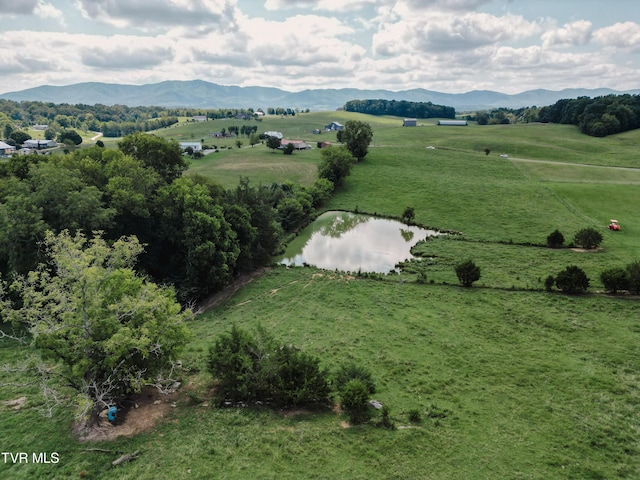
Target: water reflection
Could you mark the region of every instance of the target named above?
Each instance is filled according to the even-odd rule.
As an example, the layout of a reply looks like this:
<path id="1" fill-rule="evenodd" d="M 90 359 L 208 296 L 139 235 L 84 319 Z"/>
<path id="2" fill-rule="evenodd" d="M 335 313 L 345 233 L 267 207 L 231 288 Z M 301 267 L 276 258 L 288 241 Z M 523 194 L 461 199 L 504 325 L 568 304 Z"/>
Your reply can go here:
<path id="1" fill-rule="evenodd" d="M 431 235 L 437 235 L 437 232 L 407 225 L 397 221 L 343 212 L 327 212 L 321 216 L 301 233 L 289 246 L 284 256 L 277 260 L 287 265 L 303 265 L 304 263 L 328 270 L 355 271 L 385 273 L 393 270 L 398 262 L 412 258 L 410 250 L 417 242 Z"/>

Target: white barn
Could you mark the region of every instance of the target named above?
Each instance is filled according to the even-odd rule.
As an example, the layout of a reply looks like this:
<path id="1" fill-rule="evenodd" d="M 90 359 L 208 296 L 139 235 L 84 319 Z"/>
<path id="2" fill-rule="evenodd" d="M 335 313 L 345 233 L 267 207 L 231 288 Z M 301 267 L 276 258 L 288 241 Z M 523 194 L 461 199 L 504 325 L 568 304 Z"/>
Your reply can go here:
<path id="1" fill-rule="evenodd" d="M 184 152 L 187 148 L 191 147 L 193 151 L 194 152 L 198 152 L 202 151 L 202 144 L 199 142 L 180 142 L 180 147 Z"/>
<path id="2" fill-rule="evenodd" d="M 438 123 L 439 126 L 467 126 L 468 122 L 465 120 L 439 120 Z"/>

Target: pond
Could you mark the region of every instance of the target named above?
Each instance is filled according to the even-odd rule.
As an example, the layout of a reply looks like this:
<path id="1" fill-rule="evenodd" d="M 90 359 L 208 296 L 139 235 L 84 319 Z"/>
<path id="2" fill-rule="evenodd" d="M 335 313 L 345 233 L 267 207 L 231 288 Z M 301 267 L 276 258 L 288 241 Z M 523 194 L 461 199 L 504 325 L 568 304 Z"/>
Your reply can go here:
<path id="1" fill-rule="evenodd" d="M 331 211 L 323 214 L 301 232 L 289 245 L 284 255 L 276 258 L 277 262 L 287 265 L 298 266 L 305 264 L 328 270 L 387 273 L 396 270 L 396 263 L 413 258 L 409 250 L 418 242 L 430 236 L 439 235 L 437 231 L 429 230 L 415 226 L 409 226 L 398 221 L 373 217 L 368 215 Z"/>

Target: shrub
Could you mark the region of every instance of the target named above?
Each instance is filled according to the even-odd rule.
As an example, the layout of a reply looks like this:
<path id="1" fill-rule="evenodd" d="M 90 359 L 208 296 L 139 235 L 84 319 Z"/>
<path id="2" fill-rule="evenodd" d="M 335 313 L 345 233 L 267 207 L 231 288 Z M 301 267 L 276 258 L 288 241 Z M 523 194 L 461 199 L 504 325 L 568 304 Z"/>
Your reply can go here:
<path id="1" fill-rule="evenodd" d="M 381 419 L 378 424 L 379 426 L 393 431 L 396 427 L 393 421 L 390 416 L 390 407 L 387 405 L 383 405 L 381 412 Z"/>
<path id="2" fill-rule="evenodd" d="M 458 279 L 463 287 L 471 287 L 473 283 L 481 278 L 480 268 L 476 266 L 472 260 L 468 260 L 464 262 L 459 264 L 455 267 L 455 271 Z"/>
<path id="3" fill-rule="evenodd" d="M 558 248 L 562 246 L 563 245 L 565 240 L 563 234 L 557 229 L 547 236 L 547 243 L 548 247 L 554 248 Z"/>
<path id="4" fill-rule="evenodd" d="M 295 405 L 317 403 L 327 403 L 330 392 L 327 372 L 319 368 L 319 359 L 301 351 L 292 346 L 283 346 L 276 350 L 274 362 L 277 369 L 273 379 L 272 391 L 276 405 Z"/>
<path id="5" fill-rule="evenodd" d="M 320 369 L 318 359 L 297 349 L 293 346 L 280 346 L 260 327 L 255 337 L 234 325 L 229 333 L 221 334 L 209 351 L 208 362 L 209 370 L 218 381 L 217 394 L 219 404 L 229 400 L 233 403 L 255 401 L 269 402 L 279 406 L 297 405 L 327 402 L 330 392 L 327 372 Z"/>
<path id="6" fill-rule="evenodd" d="M 415 211 L 413 207 L 406 207 L 402 215 L 402 220 L 405 224 L 409 225 L 410 224 L 414 221 L 415 217 Z"/>
<path id="7" fill-rule="evenodd" d="M 352 362 L 347 364 L 341 365 L 334 376 L 334 384 L 337 391 L 340 393 L 351 380 L 357 379 L 363 382 L 367 389 L 368 394 L 374 394 L 376 391 L 376 387 L 369 370 Z"/>
<path id="8" fill-rule="evenodd" d="M 545 288 L 548 292 L 552 291 L 554 285 L 556 280 L 554 279 L 556 278 L 551 275 L 549 275 L 545 280 Z"/>
<path id="9" fill-rule="evenodd" d="M 628 289 L 631 293 L 636 295 L 640 294 L 640 261 L 635 261 L 625 267 L 628 273 Z"/>
<path id="10" fill-rule="evenodd" d="M 417 424 L 422 422 L 422 417 L 420 411 L 417 409 L 413 409 L 408 411 L 408 418 L 411 423 L 415 423 Z"/>
<path id="11" fill-rule="evenodd" d="M 556 276 L 556 286 L 565 293 L 570 294 L 574 294 L 586 292 L 589 286 L 589 279 L 583 270 L 576 266 L 568 266 Z"/>
<path id="12" fill-rule="evenodd" d="M 341 407 L 349 416 L 350 423 L 354 425 L 364 423 L 371 418 L 371 412 L 369 404 L 369 396 L 367 387 L 365 383 L 359 379 L 353 379 L 348 381 L 341 392 Z"/>
<path id="13" fill-rule="evenodd" d="M 607 292 L 614 294 L 621 290 L 627 290 L 629 287 L 629 274 L 626 269 L 619 267 L 614 267 L 601 272 L 600 278 Z"/>
<path id="14" fill-rule="evenodd" d="M 603 239 L 602 235 L 596 230 L 592 228 L 584 228 L 575 234 L 574 239 L 574 243 L 586 249 L 591 249 L 595 248 L 599 246 Z"/>

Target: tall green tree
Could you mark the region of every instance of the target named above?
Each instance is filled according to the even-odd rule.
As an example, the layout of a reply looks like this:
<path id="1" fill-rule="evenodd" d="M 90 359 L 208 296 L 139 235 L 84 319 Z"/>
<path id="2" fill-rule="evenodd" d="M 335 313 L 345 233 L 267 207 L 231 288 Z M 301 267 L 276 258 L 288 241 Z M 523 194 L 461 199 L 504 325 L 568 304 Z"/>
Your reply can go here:
<path id="1" fill-rule="evenodd" d="M 150 253 L 157 255 L 157 268 L 163 268 L 163 276 L 175 283 L 183 300 L 197 298 L 226 286 L 235 272 L 237 258 L 240 252 L 235 232 L 225 218 L 222 206 L 214 201 L 205 185 L 196 184 L 190 178 L 181 178 L 159 190 L 156 217 L 160 220 L 159 235 L 150 247 L 155 250 Z"/>
<path id="2" fill-rule="evenodd" d="M 132 267 L 143 249 L 135 237 L 122 237 L 111 246 L 99 236 L 89 239 L 81 232 L 72 237 L 67 230 L 55 235 L 48 231 L 44 242 L 49 261 L 13 283 L 12 288 L 21 296 L 21 308 L 4 312 L 11 321 L 26 325 L 31 333 L 34 347 L 42 353 L 44 359 L 56 362 L 50 371 L 52 378 L 59 379 L 59 384 L 77 391 L 82 419 L 95 423 L 101 410 L 115 404 L 148 384 L 160 386 L 171 380 L 165 374 L 190 336 L 186 323 L 192 313 L 182 310 L 171 288 L 160 287 L 136 274 Z"/>
<path id="3" fill-rule="evenodd" d="M 332 183 L 335 187 L 342 185 L 344 178 L 350 174 L 351 167 L 353 162 L 353 158 L 350 152 L 344 146 L 338 147 L 330 146 L 321 150 L 321 154 L 322 160 L 318 167 L 318 174 L 319 178 L 325 179 Z"/>
<path id="4" fill-rule="evenodd" d="M 267 147 L 273 151 L 276 149 L 280 148 L 281 144 L 281 139 L 277 137 L 273 136 L 269 136 L 267 139 L 266 143 Z"/>
<path id="5" fill-rule="evenodd" d="M 373 131 L 369 123 L 355 120 L 350 120 L 345 123 L 345 127 L 342 134 L 342 140 L 351 154 L 360 162 L 368 154 L 368 147 L 372 140 L 373 136 Z"/>
<path id="6" fill-rule="evenodd" d="M 142 162 L 145 166 L 153 169 L 168 183 L 181 176 L 184 171 L 188 168 L 188 164 L 182 153 L 180 146 L 176 141 L 168 141 L 160 137 L 140 132 L 125 136 L 118 144 L 119 149 L 124 153 Z"/>

